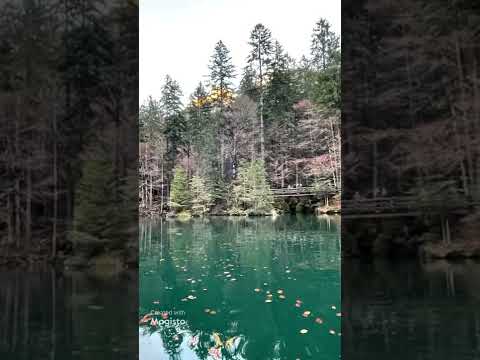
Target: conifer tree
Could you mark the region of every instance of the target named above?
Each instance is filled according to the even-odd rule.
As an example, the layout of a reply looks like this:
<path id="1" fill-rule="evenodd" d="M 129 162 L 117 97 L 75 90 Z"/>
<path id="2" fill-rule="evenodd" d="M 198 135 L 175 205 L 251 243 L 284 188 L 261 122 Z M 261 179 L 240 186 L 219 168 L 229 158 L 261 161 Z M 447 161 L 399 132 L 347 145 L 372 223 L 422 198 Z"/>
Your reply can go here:
<path id="1" fill-rule="evenodd" d="M 119 226 L 114 220 L 118 219 L 118 215 L 115 210 L 116 199 L 113 184 L 115 180 L 111 161 L 100 159 L 101 160 L 94 159 L 85 161 L 83 175 L 77 187 L 74 211 L 75 210 L 73 240 L 76 251 L 85 253 L 88 255 L 106 250 L 104 246 L 109 243 L 111 247 L 120 233 Z"/>
<path id="2" fill-rule="evenodd" d="M 293 76 L 293 72 L 290 68 L 292 60 L 284 51 L 280 43 L 276 40 L 274 47 L 274 51 L 272 59 L 271 68 L 270 80 L 267 85 L 265 91 L 265 117 L 280 118 L 285 116 L 288 112 L 292 111 L 292 106 L 298 99 L 296 92 L 295 80 Z"/>
<path id="3" fill-rule="evenodd" d="M 259 160 L 243 163 L 240 167 L 239 174 L 233 186 L 232 193 L 230 211 L 233 214 L 243 213 L 246 214 L 269 214 L 273 209 L 273 198 L 271 190 L 267 180 L 267 176 L 263 161 Z"/>
<path id="4" fill-rule="evenodd" d="M 189 185 L 186 170 L 181 166 L 177 165 L 174 170 L 174 174 L 170 192 L 170 207 L 176 211 L 180 212 L 188 209 L 190 204 Z"/>
<path id="5" fill-rule="evenodd" d="M 316 23 L 313 31 L 311 47 L 312 62 L 317 70 L 326 70 L 330 65 L 336 61 L 337 53 L 339 46 L 339 38 L 331 29 L 330 23 L 325 19 L 321 18 Z"/>
<path id="6" fill-rule="evenodd" d="M 312 64 L 317 73 L 314 76 L 313 88 L 310 99 L 326 108 L 331 108 L 340 109 L 340 55 L 339 38 L 331 29 L 329 22 L 324 19 L 320 19 L 316 24 L 312 36 L 311 52 L 312 58 Z"/>
<path id="7" fill-rule="evenodd" d="M 201 177 L 196 175 L 192 177 L 190 183 L 191 207 L 192 215 L 196 216 L 200 216 L 206 214 L 209 210 L 213 202 L 212 195 L 207 187 L 205 180 Z"/>
<path id="8" fill-rule="evenodd" d="M 247 61 L 249 65 L 251 65 L 255 75 L 255 83 L 257 84 L 259 93 L 259 106 L 260 128 L 260 155 L 262 160 L 265 161 L 265 146 L 264 123 L 264 86 L 268 78 L 273 50 L 271 31 L 262 24 L 257 24 L 251 32 L 249 44 L 251 47 L 251 51 Z"/>
<path id="9" fill-rule="evenodd" d="M 240 94 L 247 96 L 256 102 L 258 102 L 259 97 L 259 93 L 255 81 L 255 75 L 251 63 L 250 65 L 245 66 L 240 83 L 239 90 Z"/>
<path id="10" fill-rule="evenodd" d="M 215 102 L 223 109 L 226 104 L 230 102 L 233 91 L 232 80 L 234 77 L 234 65 L 233 65 L 229 50 L 220 39 L 215 46 L 214 53 L 212 56 L 210 66 L 209 64 L 211 87 L 212 85 L 212 95 L 215 95 Z"/>
<path id="11" fill-rule="evenodd" d="M 162 90 L 162 94 L 160 102 L 161 110 L 163 116 L 165 120 L 165 127 L 164 132 L 167 142 L 167 159 L 170 170 L 172 168 L 177 156 L 178 151 L 185 143 L 186 122 L 183 111 L 183 106 L 181 100 L 182 92 L 177 81 L 174 80 L 167 74 Z"/>
<path id="12" fill-rule="evenodd" d="M 141 142 L 149 142 L 153 141 L 155 137 L 157 137 L 161 130 L 161 114 L 160 105 L 158 101 L 149 96 L 148 100 L 140 106 L 139 117 L 139 136 Z"/>

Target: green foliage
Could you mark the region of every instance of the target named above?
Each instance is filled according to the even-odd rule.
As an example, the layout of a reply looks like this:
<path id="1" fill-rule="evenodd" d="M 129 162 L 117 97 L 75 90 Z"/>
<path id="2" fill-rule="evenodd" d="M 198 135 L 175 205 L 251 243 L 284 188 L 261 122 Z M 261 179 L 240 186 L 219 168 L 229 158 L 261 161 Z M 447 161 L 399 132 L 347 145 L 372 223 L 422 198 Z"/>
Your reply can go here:
<path id="1" fill-rule="evenodd" d="M 188 181 L 187 174 L 185 170 L 182 166 L 176 166 L 174 170 L 174 175 L 171 187 L 170 196 L 170 207 L 178 212 L 188 209 L 190 202 L 190 196 L 188 186 Z"/>
<path id="2" fill-rule="evenodd" d="M 255 83 L 255 73 L 251 64 L 248 64 L 244 69 L 240 83 L 239 92 L 242 96 L 243 95 L 247 96 L 256 102 L 258 101 L 259 95 L 259 90 Z"/>
<path id="3" fill-rule="evenodd" d="M 161 132 L 161 114 L 160 105 L 158 101 L 149 96 L 148 100 L 140 106 L 139 117 L 139 137 L 141 142 L 154 142 Z"/>
<path id="4" fill-rule="evenodd" d="M 199 176 L 193 176 L 190 182 L 190 187 L 191 201 L 190 205 L 191 211 L 194 216 L 201 216 L 208 212 L 213 203 L 212 195 L 209 190 L 203 178 Z"/>
<path id="5" fill-rule="evenodd" d="M 270 80 L 267 85 L 265 95 L 265 113 L 268 118 L 276 119 L 285 117 L 285 115 L 291 111 L 293 105 L 299 98 L 297 92 L 297 87 L 295 83 L 295 78 L 293 72 L 290 68 L 293 60 L 284 51 L 278 40 L 274 47 L 274 53 L 271 66 Z"/>
<path id="6" fill-rule="evenodd" d="M 115 248 L 120 244 L 123 237 L 121 223 L 118 210 L 119 202 L 115 195 L 118 193 L 115 189 L 115 179 L 111 161 L 107 160 L 86 160 L 83 169 L 83 175 L 76 189 L 74 209 L 74 232 L 72 233 L 76 251 L 85 253 L 91 255 Z"/>
<path id="7" fill-rule="evenodd" d="M 204 214 L 215 205 L 214 210 L 219 211 L 228 207 L 230 214 L 271 213 L 273 202 L 267 179 L 276 185 L 285 187 L 297 181 L 310 181 L 327 166 L 317 160 L 334 149 L 336 128 L 327 127 L 330 114 L 334 114 L 340 107 L 340 58 L 339 39 L 325 20 L 320 19 L 313 30 L 311 56 L 303 56 L 298 63 L 288 55 L 279 42 L 273 39 L 270 30 L 261 24 L 257 24 L 250 33 L 248 58 L 243 70 L 240 86 L 235 95 L 233 87 L 234 69 L 229 50 L 221 40 L 217 43 L 209 65 L 209 86 L 208 91 L 201 82 L 191 95 L 187 106 L 183 108 L 181 100 L 182 95 L 179 84 L 168 76 L 162 89 L 162 96 L 158 104 L 151 99 L 141 107 L 140 116 L 141 136 L 150 146 L 146 147 L 152 154 L 151 177 L 147 179 L 153 184 L 170 183 L 171 191 L 170 205 L 178 215 L 184 210 L 196 215 Z M 159 144 L 150 134 L 159 117 L 162 129 L 153 131 L 158 132 L 163 141 Z M 173 167 L 179 164 L 188 164 L 188 174 L 197 174 L 194 178 L 188 180 L 184 169 Z M 163 203 L 158 194 L 154 192 L 152 203 Z M 263 164 L 255 159 L 269 160 Z"/>
<path id="8" fill-rule="evenodd" d="M 313 31 L 311 47 L 312 61 L 317 70 L 325 70 L 333 63 L 337 62 L 337 52 L 339 48 L 339 37 L 331 30 L 331 26 L 326 19 L 321 18 L 316 24 Z"/>
<path id="9" fill-rule="evenodd" d="M 325 70 L 318 72 L 315 77 L 315 81 L 313 87 L 312 99 L 315 103 L 327 108 L 334 109 L 340 109 L 341 105 L 341 94 L 340 55 L 338 50 L 336 57 Z"/>
<path id="10" fill-rule="evenodd" d="M 184 114 L 181 100 L 182 94 L 179 84 L 168 75 L 167 74 L 162 91 L 162 96 L 160 100 L 160 106 L 162 114 L 165 120 L 164 134 L 167 140 L 168 147 L 167 150 L 167 154 L 171 167 L 174 162 L 178 151 L 185 143 L 185 135 L 187 128 L 185 116 Z"/>
<path id="11" fill-rule="evenodd" d="M 234 183 L 232 190 L 230 202 L 230 208 L 229 212 L 232 214 L 269 214 L 273 209 L 273 196 L 269 185 L 267 182 L 267 176 L 263 162 L 259 160 L 245 163 L 240 166 L 238 177 Z"/>
<path id="12" fill-rule="evenodd" d="M 221 105 L 225 105 L 225 101 L 230 97 L 232 90 L 232 80 L 234 76 L 234 66 L 231 59 L 230 52 L 223 42 L 220 40 L 216 45 L 209 67 L 210 73 L 211 86 L 218 91 L 218 95 L 216 102 Z"/>
<path id="13" fill-rule="evenodd" d="M 253 77 L 254 81 L 260 89 L 259 91 L 262 92 L 262 89 L 269 73 L 273 53 L 274 49 L 272 39 L 271 31 L 262 24 L 257 24 L 251 32 L 249 44 L 251 46 L 251 50 L 247 60 L 251 74 Z"/>

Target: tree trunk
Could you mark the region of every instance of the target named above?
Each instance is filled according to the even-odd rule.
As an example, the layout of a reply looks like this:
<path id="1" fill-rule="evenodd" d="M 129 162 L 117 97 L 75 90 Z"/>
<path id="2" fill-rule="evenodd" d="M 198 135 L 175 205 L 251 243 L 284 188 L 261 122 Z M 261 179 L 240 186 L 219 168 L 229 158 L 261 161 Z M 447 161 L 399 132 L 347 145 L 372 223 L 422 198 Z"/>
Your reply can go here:
<path id="1" fill-rule="evenodd" d="M 58 207 L 58 180 L 57 147 L 57 124 L 55 111 L 54 110 L 53 121 L 53 217 L 52 222 L 53 220 L 52 227 L 52 257 L 55 257 L 57 252 L 57 229 Z"/>
<path id="2" fill-rule="evenodd" d="M 467 170 L 467 177 L 470 186 L 472 184 L 474 169 L 472 155 L 472 151 L 470 135 L 470 126 L 468 117 L 466 116 L 466 112 L 464 109 L 462 112 L 464 139 L 465 146 L 466 152 Z M 456 34 L 455 39 L 456 60 L 461 91 L 461 100 L 462 104 L 466 104 L 465 83 L 462 63 L 461 60 L 461 53 L 459 41 L 458 37 Z"/>
<path id="3" fill-rule="evenodd" d="M 28 249 L 30 247 L 31 239 L 32 216 L 31 208 L 32 198 L 32 175 L 30 165 L 27 166 L 26 180 L 27 184 L 26 183 L 27 189 L 26 193 L 25 216 L 25 242 L 24 246 Z"/>
<path id="4" fill-rule="evenodd" d="M 262 57 L 260 47 L 260 41 L 258 44 L 259 73 L 260 85 L 260 101 L 259 99 L 260 105 L 260 153 L 261 159 L 264 163 L 265 159 L 265 152 L 264 129 L 264 120 L 263 116 L 264 108 L 264 99 L 263 78 Z"/>
<path id="5" fill-rule="evenodd" d="M 21 219 L 20 215 L 21 211 L 20 190 L 20 181 L 19 176 L 17 173 L 17 177 L 15 180 L 15 233 L 16 247 L 20 249 L 21 227 Z"/>

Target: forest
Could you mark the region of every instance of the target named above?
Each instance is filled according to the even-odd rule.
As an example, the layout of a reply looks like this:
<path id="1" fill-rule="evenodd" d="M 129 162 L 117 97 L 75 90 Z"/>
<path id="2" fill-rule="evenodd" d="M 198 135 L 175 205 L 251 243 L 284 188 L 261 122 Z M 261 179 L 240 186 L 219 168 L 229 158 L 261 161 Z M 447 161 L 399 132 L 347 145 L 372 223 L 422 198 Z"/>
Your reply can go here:
<path id="1" fill-rule="evenodd" d="M 479 135 L 480 113 L 478 25 L 479 4 L 466 1 L 407 1 L 395 4 L 380 0 L 346 1 L 342 10 L 344 15 L 342 65 L 342 210 L 345 215 L 345 204 L 358 195 L 370 199 L 404 199 L 411 203 L 404 212 L 418 211 L 422 215 L 381 221 L 377 219 L 342 219 L 343 252 L 384 254 L 417 253 L 420 248 L 429 249 L 432 244 L 439 246 L 435 256 L 479 256 L 478 245 L 475 234 L 479 232 L 480 168 L 480 140 Z"/>
<path id="2" fill-rule="evenodd" d="M 197 216 L 205 214 L 264 215 L 287 208 L 285 201 L 275 201 L 271 189 L 278 189 L 311 186 L 318 189 L 329 187 L 339 193 L 341 185 L 340 150 L 340 39 L 326 19 L 320 18 L 312 27 L 310 52 L 299 59 L 292 58 L 265 24 L 257 24 L 246 37 L 251 51 L 242 69 L 235 69 L 228 45 L 220 39 L 213 48 L 208 68 L 208 82 L 200 82 L 184 104 L 181 85 L 168 74 L 162 81 L 160 99 L 150 97 L 141 104 L 139 118 L 140 137 L 139 188 L 140 213 L 144 215 L 171 214 Z M 198 74 L 199 79 L 206 74 Z"/>
<path id="3" fill-rule="evenodd" d="M 138 3 L 134 1 L 49 1 L 4 1 L 0 7 L 0 92 L 1 96 L 0 151 L 0 264 L 12 262 L 16 265 L 49 259 L 62 259 L 74 253 L 90 255 L 94 252 L 135 247 L 139 205 L 136 200 L 138 143 Z M 135 250 L 129 252 L 132 258 L 136 256 Z"/>

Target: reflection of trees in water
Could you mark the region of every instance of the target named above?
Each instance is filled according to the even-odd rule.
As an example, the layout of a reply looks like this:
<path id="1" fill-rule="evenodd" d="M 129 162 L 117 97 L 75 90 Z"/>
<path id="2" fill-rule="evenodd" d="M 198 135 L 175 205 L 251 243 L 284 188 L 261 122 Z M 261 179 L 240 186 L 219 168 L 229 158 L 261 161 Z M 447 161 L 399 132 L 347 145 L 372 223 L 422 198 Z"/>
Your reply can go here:
<path id="1" fill-rule="evenodd" d="M 187 346 L 192 349 L 199 359 L 207 359 L 209 355 L 209 350 L 216 348 L 220 349 L 222 355 L 222 359 L 241 360 L 245 359 L 245 353 L 247 342 L 246 338 L 242 335 L 234 336 L 230 338 L 226 338 L 212 329 L 208 330 L 191 330 L 187 324 L 175 327 L 169 326 L 152 326 L 148 324 L 140 326 L 142 330 L 142 336 L 150 336 L 159 332 L 165 351 L 169 354 L 171 360 L 182 359 L 182 350 Z"/>
<path id="2" fill-rule="evenodd" d="M 164 221 L 162 225 L 155 223 L 149 253 L 142 266 L 147 273 L 141 280 L 143 294 L 141 311 L 148 311 L 153 299 L 160 299 L 164 309 L 177 308 L 179 297 L 186 296 L 190 290 L 202 288 L 198 281 L 202 278 L 208 291 L 193 302 L 180 303 L 188 307 L 189 317 L 187 321 L 190 329 L 179 349 L 186 345 L 192 336 L 199 335 L 199 344 L 196 353 L 199 358 L 207 358 L 208 351 L 213 345 L 212 334 L 220 328 L 224 335 L 247 334 L 258 341 L 251 342 L 249 346 L 241 345 L 244 353 L 232 355 L 231 359 L 256 358 L 260 353 L 265 358 L 275 358 L 288 352 L 287 342 L 278 342 L 279 338 L 287 339 L 292 334 L 287 327 L 279 329 L 278 324 L 291 324 L 293 311 L 272 311 L 250 314 L 258 305 L 254 297 L 247 299 L 244 295 L 265 282 L 272 283 L 296 277 L 296 281 L 291 286 L 296 289 L 287 296 L 304 296 L 318 299 L 314 287 L 325 293 L 327 298 L 332 294 L 332 303 L 338 304 L 339 297 L 333 300 L 331 283 L 319 284 L 318 270 L 328 270 L 323 274 L 334 282 L 338 281 L 339 265 L 339 217 L 323 217 L 305 216 L 302 220 L 302 225 L 298 225 L 296 216 L 281 216 L 275 219 L 269 217 L 193 219 L 187 223 L 174 220 Z M 230 271 L 239 281 L 231 283 L 220 276 L 226 270 Z M 339 319 L 329 319 L 327 314 L 320 313 L 328 325 L 335 324 Z M 217 316 L 202 315 L 206 307 L 216 310 Z M 160 246 L 169 251 L 162 254 L 164 260 L 159 267 Z M 264 335 L 259 330 L 259 324 L 269 329 Z M 178 348 L 173 341 L 172 351 L 178 354 Z M 163 290 L 165 286 L 174 287 L 174 291 Z M 315 307 L 315 302 L 309 300 L 309 306 Z M 197 280 L 194 286 L 188 278 Z M 160 293 L 153 293 L 151 289 L 159 289 Z M 292 273 L 286 273 L 287 267 L 292 269 Z M 153 274 L 148 274 L 149 269 L 155 269 Z M 189 270 L 185 272 L 181 266 L 185 266 Z M 165 272 L 169 272 L 169 278 L 165 278 Z M 162 337 L 175 335 L 165 333 Z M 238 310 L 245 313 L 229 312 Z M 164 233 L 159 235 L 160 228 Z M 337 329 L 339 325 L 331 325 Z"/>
<path id="3" fill-rule="evenodd" d="M 138 339 L 135 329 L 136 313 L 135 304 L 137 297 L 136 272 L 122 279 L 98 280 L 89 277 L 82 273 L 62 275 L 47 267 L 40 269 L 35 269 L 31 272 L 23 271 L 9 271 L 0 273 L 0 314 L 0 351 L 3 359 L 61 359 L 70 358 L 73 352 L 88 348 L 92 350 L 92 355 L 102 358 L 115 354 L 118 359 L 128 359 L 136 356 Z M 128 309 L 119 316 L 118 308 Z M 119 352 L 114 352 L 115 347 Z"/>
<path id="4" fill-rule="evenodd" d="M 421 264 L 414 262 L 393 263 L 386 261 L 377 261 L 369 263 L 345 259 L 342 264 L 342 308 L 349 311 L 342 320 L 344 359 L 370 356 L 376 354 L 391 354 L 393 359 L 417 358 L 448 359 L 473 359 L 480 346 L 480 293 L 478 289 L 478 275 L 480 275 L 480 265 L 470 262 L 455 264 L 443 261 Z"/>

